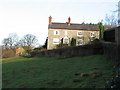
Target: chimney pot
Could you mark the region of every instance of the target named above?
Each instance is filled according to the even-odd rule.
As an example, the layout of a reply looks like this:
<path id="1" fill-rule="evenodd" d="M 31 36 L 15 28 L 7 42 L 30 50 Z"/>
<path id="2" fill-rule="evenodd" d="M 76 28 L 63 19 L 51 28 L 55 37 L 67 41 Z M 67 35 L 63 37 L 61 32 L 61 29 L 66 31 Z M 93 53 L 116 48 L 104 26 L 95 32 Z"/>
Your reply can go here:
<path id="1" fill-rule="evenodd" d="M 53 17 L 49 16 L 49 24 L 52 24 L 52 18 Z"/>
<path id="2" fill-rule="evenodd" d="M 70 24 L 71 18 L 69 16 L 68 20 L 68 24 Z"/>

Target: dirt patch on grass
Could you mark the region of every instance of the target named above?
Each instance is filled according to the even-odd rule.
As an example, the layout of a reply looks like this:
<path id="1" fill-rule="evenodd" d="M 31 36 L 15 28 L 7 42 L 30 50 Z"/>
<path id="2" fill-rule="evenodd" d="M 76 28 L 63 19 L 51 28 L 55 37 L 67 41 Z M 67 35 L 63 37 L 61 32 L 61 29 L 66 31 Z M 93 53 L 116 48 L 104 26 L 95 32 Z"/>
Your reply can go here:
<path id="1" fill-rule="evenodd" d="M 90 76 L 94 78 L 102 76 L 102 73 L 100 72 L 93 72 L 89 74 L 91 75 Z"/>
<path id="2" fill-rule="evenodd" d="M 82 77 L 86 77 L 90 75 L 87 73 L 81 73 L 80 76 Z"/>
<path id="3" fill-rule="evenodd" d="M 76 78 L 71 81 L 75 82 L 80 82 L 81 80 Z"/>
<path id="4" fill-rule="evenodd" d="M 48 84 L 53 85 L 57 84 L 58 82 L 58 80 L 53 80 L 49 82 L 48 83 Z"/>

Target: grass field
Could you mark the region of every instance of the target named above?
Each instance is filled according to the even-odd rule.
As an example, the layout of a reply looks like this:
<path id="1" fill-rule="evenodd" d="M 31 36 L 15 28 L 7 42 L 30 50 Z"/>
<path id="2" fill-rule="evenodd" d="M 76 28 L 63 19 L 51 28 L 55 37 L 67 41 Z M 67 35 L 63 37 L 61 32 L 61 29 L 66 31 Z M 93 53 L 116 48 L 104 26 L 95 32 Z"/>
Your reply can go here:
<path id="1" fill-rule="evenodd" d="M 101 55 L 92 55 L 94 56 L 76 57 L 63 59 L 55 58 L 42 57 L 40 58 L 34 58 L 16 57 L 12 58 L 4 59 L 2 63 L 3 76 L 2 77 L 3 81 L 2 86 L 3 84 L 3 88 L 93 88 L 91 87 L 100 88 L 104 88 L 105 83 L 107 79 L 109 79 L 111 73 L 112 67 L 112 63 L 108 60 L 107 60 L 105 56 Z M 96 75 L 95 77 L 95 73 L 97 73 Z"/>

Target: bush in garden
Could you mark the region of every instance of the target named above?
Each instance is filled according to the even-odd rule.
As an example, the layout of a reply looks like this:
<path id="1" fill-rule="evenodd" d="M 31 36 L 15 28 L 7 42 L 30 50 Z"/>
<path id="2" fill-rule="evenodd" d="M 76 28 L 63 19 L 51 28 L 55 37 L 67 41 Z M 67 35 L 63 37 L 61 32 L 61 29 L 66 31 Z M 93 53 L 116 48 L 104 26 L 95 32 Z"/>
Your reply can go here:
<path id="1" fill-rule="evenodd" d="M 6 49 L 2 50 L 2 58 L 6 58 L 15 57 L 16 56 L 15 51 L 15 49 Z"/>
<path id="2" fill-rule="evenodd" d="M 77 39 L 73 38 L 71 40 L 71 46 L 76 46 L 76 40 Z"/>
<path id="3" fill-rule="evenodd" d="M 60 44 L 56 45 L 56 48 L 59 48 L 68 47 L 68 44 Z"/>
<path id="4" fill-rule="evenodd" d="M 120 63 L 118 67 L 118 65 L 113 67 L 113 71 L 111 79 L 107 81 L 105 87 L 108 88 L 120 88 Z"/>

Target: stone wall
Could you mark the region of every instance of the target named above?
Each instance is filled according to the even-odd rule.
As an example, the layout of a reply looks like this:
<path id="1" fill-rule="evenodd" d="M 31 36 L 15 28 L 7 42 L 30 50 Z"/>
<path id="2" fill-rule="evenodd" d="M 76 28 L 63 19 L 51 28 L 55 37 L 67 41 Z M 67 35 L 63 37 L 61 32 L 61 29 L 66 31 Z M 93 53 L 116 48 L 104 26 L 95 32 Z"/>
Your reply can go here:
<path id="1" fill-rule="evenodd" d="M 117 47 L 116 43 L 106 42 L 98 42 L 96 43 L 90 44 L 81 46 L 69 47 L 62 48 L 50 50 L 44 51 L 35 51 L 31 52 L 31 56 L 34 57 L 45 57 L 43 56 L 48 57 L 53 57 L 64 58 L 78 56 L 86 56 L 99 54 L 107 56 L 108 60 L 112 60 L 116 63 L 120 61 L 120 45 L 118 46 Z"/>
<path id="2" fill-rule="evenodd" d="M 85 56 L 98 54 L 102 54 L 103 52 L 102 48 L 102 44 L 98 43 L 100 44 L 90 44 L 81 46 L 69 47 L 62 48 L 50 50 L 44 51 L 35 51 L 31 52 L 31 56 L 34 57 L 40 57 L 44 56 L 51 57 L 56 57 L 63 58 L 77 56 Z"/>
<path id="3" fill-rule="evenodd" d="M 119 27 L 115 27 L 110 29 L 107 29 L 104 33 L 104 37 L 105 43 L 103 45 L 104 55 L 108 56 L 107 57 L 115 62 L 116 62 L 120 61 L 120 25 Z"/>
<path id="4" fill-rule="evenodd" d="M 102 53 L 106 56 L 107 56 L 108 59 L 112 60 L 116 63 L 118 63 L 120 60 L 120 45 L 118 46 L 117 47 L 116 43 L 106 42 L 103 44 L 103 48 L 104 52 L 103 50 L 104 53 Z"/>

